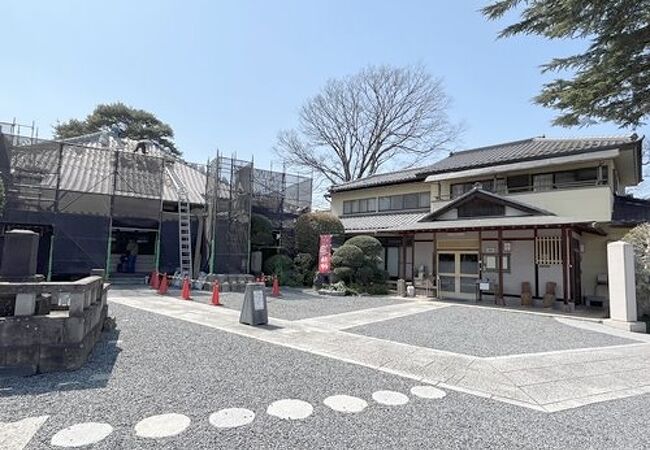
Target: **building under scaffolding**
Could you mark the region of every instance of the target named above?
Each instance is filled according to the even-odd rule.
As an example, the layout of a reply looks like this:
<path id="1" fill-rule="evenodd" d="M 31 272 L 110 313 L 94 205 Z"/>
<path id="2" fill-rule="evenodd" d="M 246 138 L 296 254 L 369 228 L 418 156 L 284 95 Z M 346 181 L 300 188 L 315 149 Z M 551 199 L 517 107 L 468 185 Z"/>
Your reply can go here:
<path id="1" fill-rule="evenodd" d="M 291 244 L 294 219 L 311 208 L 312 180 L 308 177 L 255 168 L 252 163 L 218 155 L 206 164 L 193 164 L 168 154 L 150 143 L 120 139 L 110 133 L 99 133 L 62 141 L 53 141 L 2 133 L 0 128 L 0 172 L 5 185 L 6 203 L 1 222 L 0 233 L 16 228 L 29 228 L 40 234 L 38 271 L 53 279 L 73 278 L 87 273 L 94 268 L 103 268 L 111 275 L 125 271 L 128 247 L 137 242 L 136 274 L 144 274 L 156 270 L 169 273 L 250 273 L 250 226 L 252 214 L 262 214 L 273 223 L 279 251 Z"/>

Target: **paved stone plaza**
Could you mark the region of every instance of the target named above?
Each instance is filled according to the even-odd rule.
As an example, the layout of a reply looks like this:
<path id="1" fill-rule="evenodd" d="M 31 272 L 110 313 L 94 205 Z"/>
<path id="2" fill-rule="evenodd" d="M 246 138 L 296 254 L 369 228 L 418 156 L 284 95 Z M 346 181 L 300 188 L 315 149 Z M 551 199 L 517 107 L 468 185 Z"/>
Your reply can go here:
<path id="1" fill-rule="evenodd" d="M 274 317 L 270 299 L 271 325 L 262 328 L 239 325 L 237 310 L 153 295 L 147 290 L 120 290 L 110 293 L 110 314 L 117 318 L 118 330 L 104 335 L 86 366 L 79 371 L 0 380 L 0 439 L 0 448 L 39 448 L 92 444 L 97 448 L 416 448 L 518 447 L 533 448 L 637 448 L 650 446 L 647 404 L 650 381 L 650 346 L 647 336 L 610 330 L 592 321 L 580 321 L 433 302 L 370 298 L 357 302 L 337 303 L 298 301 L 290 321 Z M 461 338 L 480 339 L 480 324 L 488 320 L 513 324 L 506 341 L 520 344 L 497 356 L 472 350 Z M 586 344 L 546 350 L 524 344 L 532 337 L 529 326 L 548 325 L 567 334 L 570 343 L 584 339 Z M 414 342 L 413 336 L 466 325 L 466 331 L 441 344 L 438 338 Z M 392 322 L 404 333 L 372 338 Z M 499 344 L 500 339 L 485 335 L 485 345 Z M 480 317 L 475 324 L 467 316 Z"/>

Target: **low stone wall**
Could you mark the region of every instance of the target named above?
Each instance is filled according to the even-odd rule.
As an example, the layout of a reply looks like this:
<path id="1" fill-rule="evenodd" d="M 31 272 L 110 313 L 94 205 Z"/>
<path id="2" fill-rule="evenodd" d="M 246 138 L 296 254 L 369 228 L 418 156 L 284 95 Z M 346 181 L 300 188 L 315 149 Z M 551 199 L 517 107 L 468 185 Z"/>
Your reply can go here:
<path id="1" fill-rule="evenodd" d="M 91 276 L 72 283 L 0 283 L 0 296 L 17 295 L 23 293 L 34 293 L 38 296 L 48 298 L 57 309 L 46 315 L 0 317 L 0 375 L 22 376 L 45 372 L 77 369 L 85 363 L 101 333 L 107 313 L 107 294 L 109 286 L 98 276 Z"/>

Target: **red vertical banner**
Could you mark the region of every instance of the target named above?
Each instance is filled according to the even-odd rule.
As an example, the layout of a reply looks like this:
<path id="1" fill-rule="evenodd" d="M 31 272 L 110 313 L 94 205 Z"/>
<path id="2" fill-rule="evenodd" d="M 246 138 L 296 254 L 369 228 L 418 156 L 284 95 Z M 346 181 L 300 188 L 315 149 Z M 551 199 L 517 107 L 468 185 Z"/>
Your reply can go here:
<path id="1" fill-rule="evenodd" d="M 332 235 L 320 235 L 319 252 L 319 259 L 318 261 L 319 273 L 323 274 L 325 273 L 329 273 L 331 269 L 331 257 L 332 239 Z"/>

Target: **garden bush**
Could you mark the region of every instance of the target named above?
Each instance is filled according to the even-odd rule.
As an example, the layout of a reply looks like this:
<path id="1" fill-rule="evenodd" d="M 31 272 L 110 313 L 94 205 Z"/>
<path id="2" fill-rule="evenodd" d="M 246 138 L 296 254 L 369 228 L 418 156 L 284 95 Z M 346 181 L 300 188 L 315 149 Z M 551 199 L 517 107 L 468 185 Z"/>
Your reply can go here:
<path id="1" fill-rule="evenodd" d="M 345 230 L 340 220 L 335 216 L 329 213 L 323 212 L 313 212 L 303 214 L 296 219 L 295 234 L 295 244 L 297 252 L 310 254 L 315 262 L 318 258 L 319 243 L 320 235 L 325 234 L 342 235 Z"/>
<path id="2" fill-rule="evenodd" d="M 292 259 L 285 255 L 280 254 L 272 256 L 265 261 L 263 266 L 265 275 L 277 275 L 280 284 L 292 286 L 297 284 L 296 279 L 295 267 Z"/>
<path id="3" fill-rule="evenodd" d="M 361 249 L 368 262 L 377 265 L 381 260 L 381 256 L 383 253 L 383 247 L 380 241 L 371 236 L 363 235 L 359 235 L 351 238 L 345 242 L 345 245 L 354 245 L 360 249 Z"/>
<path id="4" fill-rule="evenodd" d="M 357 246 L 345 244 L 337 249 L 332 256 L 332 265 L 335 267 L 348 267 L 356 269 L 364 265 L 366 261 L 363 252 Z"/>
<path id="5" fill-rule="evenodd" d="M 333 277 L 332 282 L 337 282 L 342 281 L 346 283 L 350 283 L 354 274 L 354 269 L 347 267 L 340 267 L 333 269 L 332 273 Z"/>
<path id="6" fill-rule="evenodd" d="M 298 281 L 304 286 L 312 286 L 315 272 L 314 268 L 315 266 L 313 257 L 308 253 L 300 253 L 294 258 L 293 262 L 295 267 L 296 279 Z"/>

